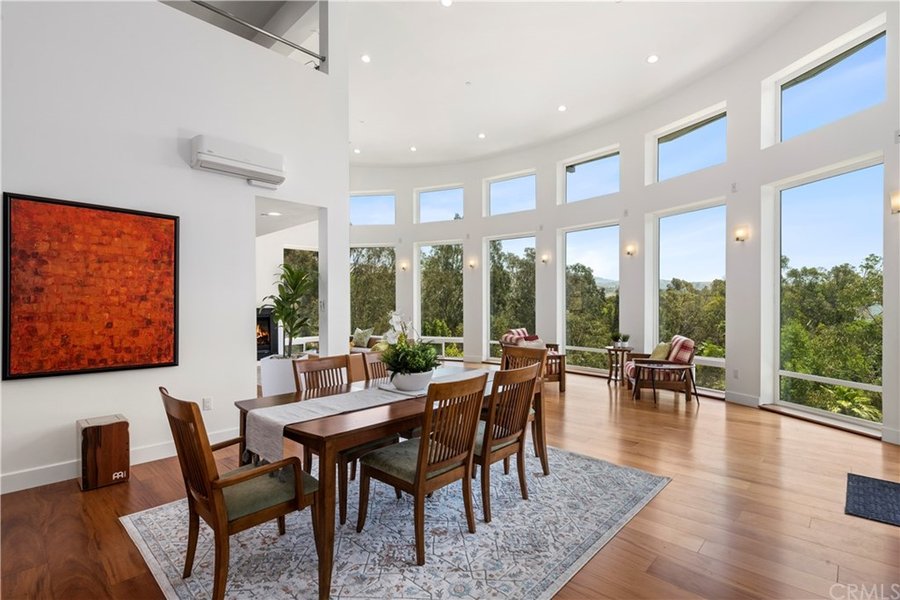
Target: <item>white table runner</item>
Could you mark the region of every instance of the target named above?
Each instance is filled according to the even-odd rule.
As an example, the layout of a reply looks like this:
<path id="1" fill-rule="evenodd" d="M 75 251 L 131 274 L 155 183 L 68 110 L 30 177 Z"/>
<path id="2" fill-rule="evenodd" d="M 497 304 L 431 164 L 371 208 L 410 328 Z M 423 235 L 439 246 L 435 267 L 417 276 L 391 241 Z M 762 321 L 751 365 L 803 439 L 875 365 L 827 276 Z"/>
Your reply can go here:
<path id="1" fill-rule="evenodd" d="M 424 395 L 424 391 L 420 392 L 402 392 L 393 388 L 393 384 L 382 384 L 391 387 L 383 390 L 382 386 L 277 406 L 251 410 L 247 413 L 245 436 L 247 450 L 268 462 L 275 462 L 283 458 L 283 430 L 286 425 L 302 422 L 332 415 L 356 411 L 407 399 L 412 396 Z M 484 370 L 454 371 L 445 375 L 436 375 L 434 382 L 445 382 L 465 379 L 483 374 Z M 486 390 L 490 391 L 490 378 Z"/>

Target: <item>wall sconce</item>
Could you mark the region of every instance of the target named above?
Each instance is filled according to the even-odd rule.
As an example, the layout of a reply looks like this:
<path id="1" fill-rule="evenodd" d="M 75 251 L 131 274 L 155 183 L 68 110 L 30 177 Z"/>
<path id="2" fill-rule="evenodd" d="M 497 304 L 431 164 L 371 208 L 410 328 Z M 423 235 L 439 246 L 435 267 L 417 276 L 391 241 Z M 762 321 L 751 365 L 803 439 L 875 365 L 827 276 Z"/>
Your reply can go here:
<path id="1" fill-rule="evenodd" d="M 891 211 L 892 214 L 900 214 L 900 191 L 894 191 L 891 195 L 890 199 Z"/>
<path id="2" fill-rule="evenodd" d="M 630 244 L 625 247 L 625 254 L 628 256 L 634 256 L 636 252 L 636 247 L 634 244 Z"/>
<path id="3" fill-rule="evenodd" d="M 545 253 L 541 255 L 541 261 L 543 264 L 547 264 L 550 260 L 550 255 L 547 253 Z"/>
<path id="4" fill-rule="evenodd" d="M 403 261 L 405 262 L 400 262 L 399 265 L 400 270 L 404 272 L 407 271 L 409 266 L 407 262 Z"/>
<path id="5" fill-rule="evenodd" d="M 742 226 L 735 229 L 735 241 L 740 242 L 745 242 L 748 238 L 749 235 L 748 228 L 744 226 Z"/>
<path id="6" fill-rule="evenodd" d="M 477 263 L 475 259 L 469 259 L 467 265 L 469 269 L 475 269 L 477 265 Z"/>

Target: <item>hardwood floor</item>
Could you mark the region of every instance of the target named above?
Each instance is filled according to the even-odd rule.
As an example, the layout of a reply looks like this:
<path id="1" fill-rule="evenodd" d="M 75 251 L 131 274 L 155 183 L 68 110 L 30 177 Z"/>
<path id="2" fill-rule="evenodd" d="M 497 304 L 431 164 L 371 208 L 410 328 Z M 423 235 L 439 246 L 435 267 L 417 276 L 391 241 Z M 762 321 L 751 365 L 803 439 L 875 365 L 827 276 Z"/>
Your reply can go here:
<path id="1" fill-rule="evenodd" d="M 612 539 L 558 594 L 559 599 L 608 598 L 834 598 L 900 598 L 900 556 L 900 529 L 843 514 L 847 472 L 900 480 L 900 447 L 768 412 L 705 398 L 687 405 L 671 392 L 659 392 L 659 406 L 654 406 L 649 391 L 636 404 L 625 389 L 607 385 L 604 379 L 569 374 L 567 393 L 559 396 L 556 383 L 546 385 L 549 445 L 672 477 L 671 483 Z M 130 482 L 82 494 L 73 480 L 0 497 L 2 598 L 123 599 L 163 597 L 135 547 L 119 524 L 117 517 L 184 497 L 184 490 L 175 458 L 133 466 Z M 234 451 L 222 451 L 221 461 L 227 468 L 236 463 Z"/>

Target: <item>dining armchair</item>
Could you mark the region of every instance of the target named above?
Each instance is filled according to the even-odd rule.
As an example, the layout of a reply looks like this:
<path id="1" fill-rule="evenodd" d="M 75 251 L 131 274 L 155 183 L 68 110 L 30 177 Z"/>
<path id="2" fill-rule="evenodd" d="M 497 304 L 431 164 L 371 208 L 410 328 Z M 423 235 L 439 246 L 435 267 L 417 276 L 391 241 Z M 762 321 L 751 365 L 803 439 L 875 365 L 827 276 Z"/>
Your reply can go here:
<path id="1" fill-rule="evenodd" d="M 200 517 L 208 524 L 214 534 L 214 557 L 213 600 L 223 600 L 228 575 L 229 539 L 231 535 L 271 520 L 277 520 L 279 535 L 285 534 L 285 514 L 311 506 L 315 538 L 315 500 L 318 487 L 317 480 L 303 471 L 298 457 L 292 457 L 258 467 L 247 465 L 220 475 L 212 452 L 241 442 L 241 437 L 210 445 L 198 404 L 173 398 L 163 386 L 159 389 L 173 437 L 186 491 L 189 516 L 187 546 L 183 578 L 191 576 L 198 538 Z M 280 477 L 270 476 L 277 471 L 281 471 Z"/>
<path id="2" fill-rule="evenodd" d="M 416 560 L 417 565 L 425 565 L 424 518 L 424 502 L 427 494 L 461 479 L 466 517 L 469 532 L 474 533 L 476 529 L 471 497 L 471 478 L 476 431 L 483 402 L 487 373 L 465 380 L 431 384 L 428 389 L 422 428 L 422 436 L 370 452 L 360 459 L 361 468 L 357 533 L 363 530 L 367 515 L 370 479 L 373 478 L 413 495 Z"/>
<path id="3" fill-rule="evenodd" d="M 540 459 L 544 475 L 549 475 L 550 471 L 546 441 L 546 422 L 543 392 L 543 377 L 546 367 L 549 349 L 533 347 L 502 345 L 501 364 L 501 370 L 517 369 L 535 364 L 541 364 L 540 375 L 534 387 L 534 394 L 533 409 L 529 414 L 535 455 Z M 509 458 L 504 460 L 504 472 L 509 473 Z"/>
<path id="4" fill-rule="evenodd" d="M 324 357 L 313 360 L 298 360 L 294 362 L 294 372 L 298 391 L 340 386 L 354 381 L 350 374 L 350 355 L 339 355 L 338 356 Z M 355 477 L 355 464 L 359 457 L 372 450 L 396 443 L 400 440 L 398 435 L 394 434 L 359 446 L 346 449 L 337 454 L 338 478 L 339 518 L 341 525 L 346 522 L 348 488 L 348 469 L 352 469 L 352 473 Z M 311 472 L 313 450 L 304 445 L 303 452 L 303 466 L 306 471 Z"/>
<path id="5" fill-rule="evenodd" d="M 500 338 L 499 342 L 501 347 L 523 346 L 532 347 L 547 348 L 548 354 L 544 371 L 542 377 L 545 382 L 559 382 L 559 393 L 564 393 L 566 389 L 566 354 L 560 352 L 559 344 L 543 342 L 537 335 L 529 335 L 526 328 L 514 328 L 506 331 Z"/>
<path id="6" fill-rule="evenodd" d="M 518 475 L 522 498 L 528 500 L 528 494 L 525 473 L 525 440 L 529 414 L 532 406 L 535 385 L 540 375 L 542 365 L 538 362 L 529 366 L 495 372 L 486 419 L 479 421 L 474 451 L 474 463 L 481 467 L 481 489 L 483 512 L 485 522 L 491 522 L 490 489 L 490 473 L 492 464 L 501 460 L 507 461 L 511 455 L 516 454 Z"/>
<path id="7" fill-rule="evenodd" d="M 365 367 L 366 378 L 367 380 L 384 378 L 388 377 L 387 366 L 382 360 L 382 352 L 370 352 L 363 355 Z"/>
<path id="8" fill-rule="evenodd" d="M 629 388 L 635 387 L 635 397 L 640 393 L 640 389 L 647 385 L 651 385 L 658 389 L 666 389 L 684 393 L 686 398 L 690 398 L 693 381 L 693 369 L 653 372 L 648 369 L 637 369 L 638 365 L 648 363 L 682 365 L 689 365 L 693 367 L 696 347 L 694 340 L 680 335 L 674 335 L 668 344 L 661 344 L 651 353 L 628 353 L 624 367 L 624 373 Z M 647 372 L 652 381 L 643 377 Z"/>

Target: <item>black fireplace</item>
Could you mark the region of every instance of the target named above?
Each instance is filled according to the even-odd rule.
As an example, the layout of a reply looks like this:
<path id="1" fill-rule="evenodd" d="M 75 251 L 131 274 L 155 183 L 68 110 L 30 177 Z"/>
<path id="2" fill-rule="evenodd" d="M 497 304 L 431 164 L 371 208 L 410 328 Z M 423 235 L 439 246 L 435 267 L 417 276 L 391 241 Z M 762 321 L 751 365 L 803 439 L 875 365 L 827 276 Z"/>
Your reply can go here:
<path id="1" fill-rule="evenodd" d="M 257 360 L 278 353 L 278 325 L 272 317 L 272 308 L 262 308 L 257 310 L 256 341 L 257 339 Z"/>

